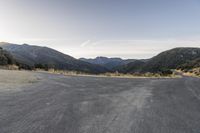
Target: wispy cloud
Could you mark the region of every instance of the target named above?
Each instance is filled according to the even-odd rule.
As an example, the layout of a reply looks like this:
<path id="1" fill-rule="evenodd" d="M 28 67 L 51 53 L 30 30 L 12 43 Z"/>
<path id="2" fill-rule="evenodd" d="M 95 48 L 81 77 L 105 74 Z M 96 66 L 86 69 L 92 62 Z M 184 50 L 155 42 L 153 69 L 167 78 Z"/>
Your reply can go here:
<path id="1" fill-rule="evenodd" d="M 79 46 L 83 47 L 88 46 L 86 45 L 90 44 L 91 40 L 88 40 L 84 42 Z"/>
<path id="2" fill-rule="evenodd" d="M 157 39 L 153 40 L 149 39 L 139 40 L 105 40 L 89 41 L 89 40 L 82 43 L 82 47 L 84 47 L 84 51 L 83 49 L 79 47 L 80 53 L 79 51 L 77 56 L 76 54 L 75 56 L 80 57 L 85 57 L 90 58 L 98 56 L 118 57 L 127 58 L 150 58 L 156 55 L 161 52 L 172 48 L 179 47 L 200 47 L 200 39 L 198 38 L 191 39 L 187 38 L 178 38 L 176 39 L 170 38 L 168 39 Z"/>

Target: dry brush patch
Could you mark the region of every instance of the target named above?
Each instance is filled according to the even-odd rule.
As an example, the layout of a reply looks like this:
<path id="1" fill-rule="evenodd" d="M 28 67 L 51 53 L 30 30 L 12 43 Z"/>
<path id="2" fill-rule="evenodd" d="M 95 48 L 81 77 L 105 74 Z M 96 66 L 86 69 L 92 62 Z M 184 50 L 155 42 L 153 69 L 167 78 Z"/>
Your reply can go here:
<path id="1" fill-rule="evenodd" d="M 198 77 L 200 78 L 200 67 L 196 67 L 198 68 L 195 68 L 187 70 L 186 69 L 182 70 L 179 69 L 179 70 L 176 71 L 184 74 L 183 75 L 187 76 Z"/>
<path id="2" fill-rule="evenodd" d="M 150 72 L 144 73 L 127 73 L 127 74 L 115 72 L 112 73 L 110 72 L 99 74 L 93 74 L 87 73 L 76 71 L 72 71 L 60 70 L 50 69 L 47 71 L 45 71 L 41 69 L 38 69 L 35 71 L 44 72 L 55 74 L 60 74 L 68 76 L 83 76 L 100 77 L 105 77 L 122 78 L 180 78 L 181 76 L 175 74 L 177 73 L 167 74 L 165 75 L 157 73 L 148 73 Z"/>

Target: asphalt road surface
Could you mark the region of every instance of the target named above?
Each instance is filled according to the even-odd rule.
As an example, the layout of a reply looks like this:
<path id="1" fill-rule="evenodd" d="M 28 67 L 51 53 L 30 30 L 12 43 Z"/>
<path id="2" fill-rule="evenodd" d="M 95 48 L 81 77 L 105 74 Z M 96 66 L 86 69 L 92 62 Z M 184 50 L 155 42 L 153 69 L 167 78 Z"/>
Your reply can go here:
<path id="1" fill-rule="evenodd" d="M 20 73 L 4 71 L 2 76 L 2 69 L 0 72 L 0 81 L 0 133 L 200 133 L 200 78 L 185 77 L 176 79 L 129 79 L 111 78 L 77 77 L 27 72 Z M 5 76 L 5 73 L 10 73 L 11 77 L 17 74 L 19 79 L 25 75 L 26 75 L 26 82 L 18 81 L 14 83 L 10 82 L 4 82 L 7 77 L 9 81 L 9 76 Z"/>

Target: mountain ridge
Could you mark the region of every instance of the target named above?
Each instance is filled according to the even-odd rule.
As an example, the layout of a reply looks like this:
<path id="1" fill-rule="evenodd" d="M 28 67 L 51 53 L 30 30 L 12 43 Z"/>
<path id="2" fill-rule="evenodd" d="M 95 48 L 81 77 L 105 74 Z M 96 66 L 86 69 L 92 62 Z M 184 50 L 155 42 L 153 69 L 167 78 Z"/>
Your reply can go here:
<path id="1" fill-rule="evenodd" d="M 188 62 L 189 61 L 194 60 L 200 57 L 200 48 L 186 47 L 178 47 L 160 53 L 157 55 L 151 58 L 146 62 L 142 63 L 138 66 L 137 65 L 139 64 L 130 63 L 125 66 L 121 67 L 122 68 L 117 69 L 117 71 L 125 73 L 137 73 L 135 72 L 143 73 L 147 72 L 158 73 L 170 73 L 171 69 L 176 69 L 180 66 Z M 127 69 L 129 68 L 135 68 L 133 69 Z"/>
<path id="2" fill-rule="evenodd" d="M 118 57 L 111 58 L 100 56 L 95 57 L 97 58 L 88 58 L 90 59 L 84 58 L 82 58 L 78 59 L 89 63 L 100 65 L 107 68 L 107 69 L 111 70 L 116 67 L 119 66 L 127 64 L 131 62 L 133 62 L 136 60 L 134 59 L 122 59 Z"/>
<path id="3" fill-rule="evenodd" d="M 18 62 L 32 68 L 36 65 L 39 64 L 48 66 L 50 68 L 65 70 L 86 72 L 87 73 L 102 73 L 108 71 L 107 69 L 101 66 L 96 65 L 92 64 L 82 61 L 75 59 L 75 58 L 68 55 L 62 53 L 56 50 L 46 47 L 44 47 L 33 45 L 24 44 L 22 45 L 7 43 L 3 42 L 5 43 L 0 43 L 0 46 L 4 49 L 8 51 L 15 57 Z"/>
<path id="4" fill-rule="evenodd" d="M 4 43 L 0 43 L 0 47 L 9 52 L 13 57 L 21 66 L 33 68 L 37 66 L 57 69 L 60 70 L 78 71 L 82 72 L 99 74 L 100 73 L 113 72 L 117 71 L 121 73 L 147 73 L 145 72 L 156 73 L 167 74 L 172 72 L 171 69 L 185 69 L 189 68 L 191 69 L 195 67 L 200 67 L 200 48 L 188 47 L 179 47 L 164 51 L 153 57 L 149 59 L 131 59 L 111 58 L 100 56 L 93 59 L 92 58 L 88 59 L 84 58 L 77 59 L 71 56 L 62 53 L 51 48 L 25 44 L 21 45 L 2 42 Z"/>

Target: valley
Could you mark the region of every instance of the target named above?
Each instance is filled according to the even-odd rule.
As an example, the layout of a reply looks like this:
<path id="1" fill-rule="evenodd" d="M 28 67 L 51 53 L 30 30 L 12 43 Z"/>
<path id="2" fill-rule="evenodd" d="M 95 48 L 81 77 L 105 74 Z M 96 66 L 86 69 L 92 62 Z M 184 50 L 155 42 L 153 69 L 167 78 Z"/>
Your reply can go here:
<path id="1" fill-rule="evenodd" d="M 200 70 L 196 71 L 200 66 L 199 62 L 200 56 L 200 48 L 184 47 L 175 48 L 162 52 L 151 58 L 147 59 L 123 59 L 119 58 L 97 57 L 93 59 L 89 59 L 83 58 L 77 59 L 71 56 L 50 48 L 33 45 L 23 44 L 21 45 L 2 42 L 1 41 L 0 45 L 2 53 L 1 65 L 16 65 L 19 69 L 32 70 L 41 69 L 47 71 L 51 70 L 60 71 L 69 71 L 77 73 L 90 74 L 95 74 L 93 75 L 111 73 L 109 74 L 114 75 L 117 73 L 129 75 L 140 75 L 138 76 L 153 75 L 166 76 L 173 75 L 173 70 L 178 69 L 186 72 L 195 70 L 194 74 L 199 76 Z"/>

